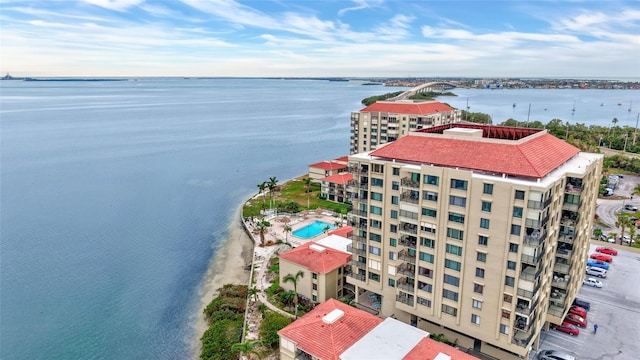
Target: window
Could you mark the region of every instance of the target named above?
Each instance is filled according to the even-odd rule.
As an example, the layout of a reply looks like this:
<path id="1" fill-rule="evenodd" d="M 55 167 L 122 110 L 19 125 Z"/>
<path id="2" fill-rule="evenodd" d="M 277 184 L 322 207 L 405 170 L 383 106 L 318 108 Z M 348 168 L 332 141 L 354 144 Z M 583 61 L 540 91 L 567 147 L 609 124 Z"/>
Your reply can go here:
<path id="1" fill-rule="evenodd" d="M 446 252 L 452 254 L 460 256 L 462 256 L 462 247 L 450 244 L 446 244 Z"/>
<path id="2" fill-rule="evenodd" d="M 313 302 L 317 302 L 318 299 L 316 295 L 312 295 L 312 300 Z"/>
<path id="3" fill-rule="evenodd" d="M 478 240 L 478 244 L 480 245 L 487 246 L 488 242 L 488 237 L 483 235 L 479 235 Z"/>
<path id="4" fill-rule="evenodd" d="M 447 285 L 448 284 L 455 286 L 459 286 L 459 278 L 452 275 L 446 274 L 444 274 L 444 281 Z"/>
<path id="5" fill-rule="evenodd" d="M 370 210 L 371 214 L 380 215 L 382 215 L 382 208 L 380 207 L 371 205 L 370 208 Z"/>
<path id="6" fill-rule="evenodd" d="M 435 217 L 437 216 L 437 212 L 435 209 L 423 208 L 422 209 L 422 215 L 431 217 Z"/>
<path id="7" fill-rule="evenodd" d="M 521 207 L 514 207 L 513 210 L 513 217 L 518 218 L 522 218 L 523 212 L 523 208 Z"/>
<path id="8" fill-rule="evenodd" d="M 388 285 L 391 287 L 395 287 L 395 280 L 393 279 L 388 279 Z"/>
<path id="9" fill-rule="evenodd" d="M 439 176 L 425 175 L 423 179 L 423 180 L 425 184 L 434 185 L 439 185 Z"/>
<path id="10" fill-rule="evenodd" d="M 377 242 L 381 242 L 382 236 L 379 234 L 373 233 L 369 233 L 369 240 Z"/>
<path id="11" fill-rule="evenodd" d="M 461 267 L 461 263 L 453 260 L 447 259 L 445 259 L 445 267 L 451 269 L 458 271 L 460 271 Z"/>
<path id="12" fill-rule="evenodd" d="M 509 243 L 509 252 L 516 253 L 518 252 L 518 244 L 513 243 Z"/>
<path id="13" fill-rule="evenodd" d="M 478 250 L 477 255 L 477 261 L 484 262 L 486 262 L 487 254 L 483 252 L 479 252 Z"/>
<path id="14" fill-rule="evenodd" d="M 443 289 L 443 297 L 454 301 L 458 301 L 458 294 L 457 292 L 445 289 Z"/>
<path id="15" fill-rule="evenodd" d="M 452 205 L 463 207 L 467 206 L 466 205 L 466 198 L 464 197 L 455 196 L 451 195 L 450 198 L 449 204 Z"/>
<path id="16" fill-rule="evenodd" d="M 379 256 L 380 256 L 381 252 L 381 249 L 378 247 L 373 246 L 369 246 L 369 253 Z"/>
<path id="17" fill-rule="evenodd" d="M 372 176 L 371 181 L 371 186 L 382 187 L 383 185 L 383 181 L 382 179 L 374 178 Z"/>
<path id="18" fill-rule="evenodd" d="M 400 174 L 400 168 L 393 167 L 392 170 L 393 175 L 395 176 L 399 176 Z"/>
<path id="19" fill-rule="evenodd" d="M 487 201 L 482 201 L 482 205 L 481 210 L 485 212 L 491 212 L 491 209 L 492 203 Z"/>
<path id="20" fill-rule="evenodd" d="M 511 303 L 512 301 L 512 295 L 507 294 L 503 294 L 503 301 L 506 303 Z"/>
<path id="21" fill-rule="evenodd" d="M 476 283 L 474 283 L 474 292 L 479 294 L 483 294 L 484 285 Z"/>
<path id="22" fill-rule="evenodd" d="M 430 293 L 432 293 L 432 284 L 427 283 L 420 281 L 418 283 L 418 288 L 423 291 Z"/>
<path id="23" fill-rule="evenodd" d="M 508 261 L 507 264 L 507 269 L 512 270 L 516 270 L 516 262 L 512 261 Z"/>
<path id="24" fill-rule="evenodd" d="M 486 182 L 483 186 L 483 193 L 486 194 L 491 195 L 493 192 L 493 184 L 486 184 Z"/>
<path id="25" fill-rule="evenodd" d="M 420 229 L 421 231 L 435 234 L 436 230 L 436 225 L 434 224 L 429 223 L 425 222 L 421 222 Z"/>
<path id="26" fill-rule="evenodd" d="M 485 274 L 485 270 L 482 268 L 476 268 L 475 275 L 476 277 L 480 278 L 484 278 Z"/>
<path id="27" fill-rule="evenodd" d="M 465 180 L 453 179 L 451 179 L 451 187 L 452 189 L 467 190 L 467 183 L 469 183 Z"/>
<path id="28" fill-rule="evenodd" d="M 380 275 L 372 272 L 369 272 L 368 277 L 371 280 L 378 282 L 380 281 Z"/>
<path id="29" fill-rule="evenodd" d="M 397 205 L 399 202 L 399 197 L 397 196 L 391 196 L 391 203 Z"/>
<path id="30" fill-rule="evenodd" d="M 371 198 L 372 200 L 381 201 L 383 200 L 383 195 L 380 193 L 375 192 L 371 192 Z"/>
<path id="31" fill-rule="evenodd" d="M 390 251 L 389 254 L 389 259 L 392 260 L 397 260 L 398 256 L 397 258 L 397 253 L 395 252 Z"/>
<path id="32" fill-rule="evenodd" d="M 489 229 L 490 224 L 490 220 L 489 219 L 481 218 L 480 221 L 480 228 L 487 229 Z"/>
<path id="33" fill-rule="evenodd" d="M 475 314 L 472 314 L 471 317 L 471 322 L 477 325 L 480 325 L 480 316 Z"/>
<path id="34" fill-rule="evenodd" d="M 318 284 L 314 283 L 312 285 L 313 290 L 317 290 L 317 285 Z"/>
<path id="35" fill-rule="evenodd" d="M 478 309 L 482 309 L 482 304 L 483 302 L 479 300 L 473 299 L 472 306 L 474 308 Z"/>
<path id="36" fill-rule="evenodd" d="M 397 233 L 397 230 L 398 226 L 394 224 L 390 224 L 390 232 L 393 233 Z"/>
<path id="37" fill-rule="evenodd" d="M 502 334 L 509 335 L 509 327 L 508 325 L 500 324 L 500 333 Z"/>
<path id="38" fill-rule="evenodd" d="M 313 279 L 317 279 L 318 278 L 318 274 L 316 273 L 312 273 L 312 277 Z"/>
<path id="39" fill-rule="evenodd" d="M 442 312 L 449 315 L 456 316 L 457 316 L 457 309 L 454 307 L 444 304 L 442 304 Z"/>
<path id="40" fill-rule="evenodd" d="M 435 246 L 435 241 L 431 239 L 422 237 L 420 239 L 420 245 L 426 247 L 430 248 L 434 248 Z"/>
<path id="41" fill-rule="evenodd" d="M 508 286 L 513 287 L 515 283 L 515 281 L 514 277 L 509 276 L 505 276 L 505 285 Z"/>
<path id="42" fill-rule="evenodd" d="M 390 238 L 389 241 L 390 246 L 392 247 L 396 247 L 397 245 L 397 239 L 395 238 Z"/>
<path id="43" fill-rule="evenodd" d="M 511 234 L 514 235 L 519 236 L 521 232 L 521 226 L 519 225 L 512 224 L 511 227 Z"/>
<path id="44" fill-rule="evenodd" d="M 451 212 L 449 212 L 449 216 L 448 217 L 449 221 L 460 223 L 464 223 L 465 216 L 462 214 Z"/>
<path id="45" fill-rule="evenodd" d="M 419 297 L 417 297 L 417 303 L 420 305 L 422 305 L 430 308 L 432 305 L 431 300 Z"/>
<path id="46" fill-rule="evenodd" d="M 510 319 L 511 313 L 509 310 L 503 309 L 502 310 L 502 315 L 501 313 L 502 318 L 509 319 Z"/>
<path id="47" fill-rule="evenodd" d="M 427 191 L 423 191 L 423 200 L 434 201 L 438 201 L 438 194 L 437 192 Z"/>
<path id="48" fill-rule="evenodd" d="M 422 276 L 424 276 L 428 278 L 433 278 L 433 270 L 419 266 L 418 269 L 418 274 Z"/>
<path id="49" fill-rule="evenodd" d="M 420 252 L 419 255 L 419 259 L 426 262 L 433 263 L 434 261 L 434 256 L 431 254 Z"/>
<path id="50" fill-rule="evenodd" d="M 447 237 L 454 239 L 461 240 L 463 240 L 464 236 L 464 231 L 456 229 L 451 228 L 447 228 Z"/>
<path id="51" fill-rule="evenodd" d="M 397 219 L 398 217 L 398 211 L 396 210 L 391 210 L 390 213 L 391 218 L 393 219 Z"/>
<path id="52" fill-rule="evenodd" d="M 399 190 L 399 182 L 395 181 L 392 181 L 392 190 Z"/>
<path id="53" fill-rule="evenodd" d="M 380 229 L 382 228 L 382 222 L 378 220 L 372 219 L 370 219 L 369 224 L 369 226 L 373 228 Z"/>
<path id="54" fill-rule="evenodd" d="M 516 190 L 515 193 L 514 198 L 517 200 L 524 200 L 524 198 L 525 192 L 520 190 Z"/>

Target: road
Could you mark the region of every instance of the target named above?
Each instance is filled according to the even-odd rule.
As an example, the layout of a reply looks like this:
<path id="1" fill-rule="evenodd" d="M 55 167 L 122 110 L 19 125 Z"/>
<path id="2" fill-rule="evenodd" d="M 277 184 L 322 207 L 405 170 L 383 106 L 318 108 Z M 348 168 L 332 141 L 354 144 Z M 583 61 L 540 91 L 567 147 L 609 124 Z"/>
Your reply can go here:
<path id="1" fill-rule="evenodd" d="M 623 210 L 624 205 L 631 204 L 640 208 L 640 195 L 632 196 L 632 194 L 635 188 L 640 182 L 640 176 L 625 175 L 622 179 L 619 180 L 619 184 L 615 191 L 613 196 L 608 198 L 598 198 L 596 202 L 597 206 L 596 211 L 602 225 L 595 224 L 593 228 L 600 228 L 604 234 L 608 234 L 612 232 L 619 233 L 620 229 L 615 227 L 615 223 L 617 220 L 617 214 Z"/>

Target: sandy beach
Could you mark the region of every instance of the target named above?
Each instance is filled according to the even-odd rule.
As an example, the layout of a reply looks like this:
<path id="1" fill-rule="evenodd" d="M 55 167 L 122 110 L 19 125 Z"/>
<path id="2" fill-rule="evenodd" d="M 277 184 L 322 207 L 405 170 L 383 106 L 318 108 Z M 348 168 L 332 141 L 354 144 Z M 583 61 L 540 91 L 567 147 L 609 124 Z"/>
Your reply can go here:
<path id="1" fill-rule="evenodd" d="M 201 348 L 200 338 L 208 327 L 203 314 L 203 310 L 217 294 L 217 289 L 228 283 L 239 284 L 248 284 L 250 271 L 245 269 L 245 265 L 252 260 L 254 248 L 254 243 L 244 230 L 240 221 L 240 217 L 242 205 L 236 210 L 229 226 L 227 239 L 224 240 L 208 268 L 207 272 L 200 290 L 201 295 L 197 313 L 193 322 L 194 326 L 192 346 L 193 346 L 193 359 L 199 359 Z"/>

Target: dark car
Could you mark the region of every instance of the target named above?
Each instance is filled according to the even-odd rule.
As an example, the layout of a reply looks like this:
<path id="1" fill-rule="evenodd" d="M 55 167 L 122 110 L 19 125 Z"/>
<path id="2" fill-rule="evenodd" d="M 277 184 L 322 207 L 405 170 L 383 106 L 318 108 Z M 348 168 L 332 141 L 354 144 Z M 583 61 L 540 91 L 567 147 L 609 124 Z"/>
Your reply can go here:
<path id="1" fill-rule="evenodd" d="M 539 360 L 575 360 L 575 357 L 565 352 L 557 350 L 543 350 L 538 353 L 537 358 Z"/>
<path id="2" fill-rule="evenodd" d="M 568 322 L 564 322 L 560 325 L 558 325 L 552 324 L 551 327 L 559 331 L 564 332 L 572 336 L 580 334 L 579 333 L 579 329 L 574 325 Z"/>
<path id="3" fill-rule="evenodd" d="M 590 303 L 586 301 L 582 300 L 578 298 L 575 298 L 573 302 L 573 305 L 583 308 L 586 312 L 590 311 Z"/>

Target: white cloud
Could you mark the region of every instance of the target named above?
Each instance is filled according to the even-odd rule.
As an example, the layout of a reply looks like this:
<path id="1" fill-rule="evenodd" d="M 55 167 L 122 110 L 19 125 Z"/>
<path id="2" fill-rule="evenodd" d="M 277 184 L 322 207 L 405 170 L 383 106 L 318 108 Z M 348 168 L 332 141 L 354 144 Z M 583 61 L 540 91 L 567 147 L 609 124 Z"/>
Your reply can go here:
<path id="1" fill-rule="evenodd" d="M 108 9 L 118 11 L 123 11 L 130 7 L 135 6 L 143 2 L 145 0 L 82 0 L 90 4 L 102 7 Z"/>
<path id="2" fill-rule="evenodd" d="M 350 11 L 355 11 L 377 7 L 381 6 L 382 5 L 384 1 L 382 0 L 352 0 L 352 2 L 356 5 L 354 6 L 340 9 L 338 12 L 339 17 L 340 16 L 344 16 L 343 15 Z"/>

